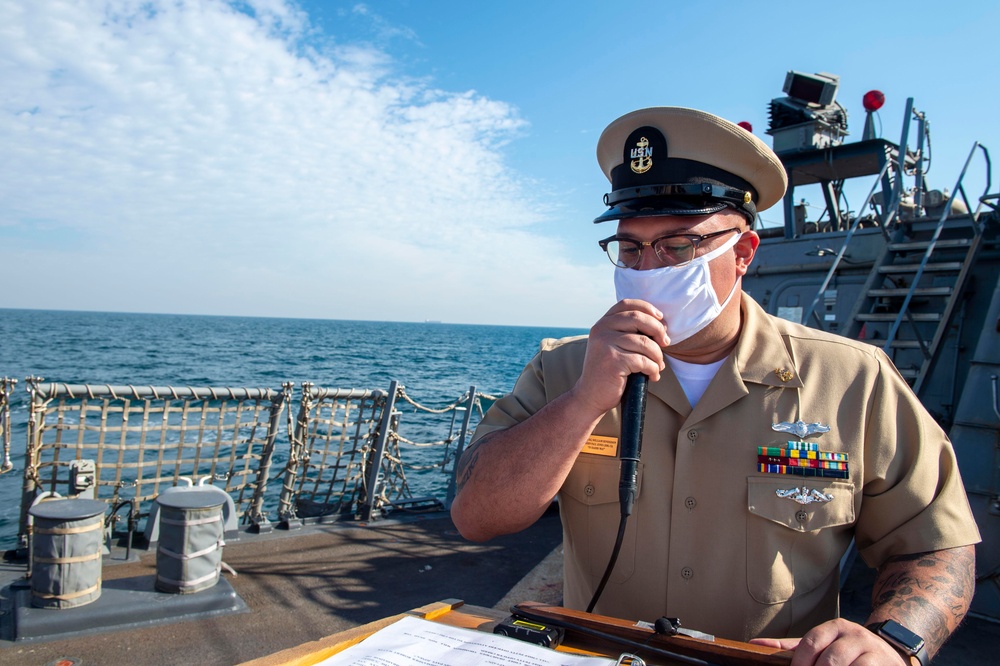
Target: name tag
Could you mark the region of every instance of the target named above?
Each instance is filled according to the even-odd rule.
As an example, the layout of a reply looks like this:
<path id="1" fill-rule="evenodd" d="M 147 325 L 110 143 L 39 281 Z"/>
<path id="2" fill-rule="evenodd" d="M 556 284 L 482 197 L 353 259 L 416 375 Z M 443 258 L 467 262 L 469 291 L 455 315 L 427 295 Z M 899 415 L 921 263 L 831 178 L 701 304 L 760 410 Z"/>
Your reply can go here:
<path id="1" fill-rule="evenodd" d="M 618 438 L 602 436 L 591 435 L 588 439 L 583 448 L 582 452 L 602 456 L 613 457 L 617 455 L 618 442 Z"/>

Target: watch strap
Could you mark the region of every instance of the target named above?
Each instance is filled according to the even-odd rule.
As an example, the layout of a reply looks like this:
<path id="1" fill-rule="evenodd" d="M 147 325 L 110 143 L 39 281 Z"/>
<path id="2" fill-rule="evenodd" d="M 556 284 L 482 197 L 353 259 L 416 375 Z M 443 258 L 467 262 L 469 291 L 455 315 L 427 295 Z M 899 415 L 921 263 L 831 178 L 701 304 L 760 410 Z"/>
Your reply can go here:
<path id="1" fill-rule="evenodd" d="M 902 656 L 905 662 L 910 666 L 928 666 L 929 659 L 925 641 L 921 640 L 919 649 L 915 652 L 908 651 L 894 641 L 889 639 L 882 631 L 882 627 L 887 623 L 884 621 L 867 625 L 866 628 L 873 632 L 885 641 Z"/>

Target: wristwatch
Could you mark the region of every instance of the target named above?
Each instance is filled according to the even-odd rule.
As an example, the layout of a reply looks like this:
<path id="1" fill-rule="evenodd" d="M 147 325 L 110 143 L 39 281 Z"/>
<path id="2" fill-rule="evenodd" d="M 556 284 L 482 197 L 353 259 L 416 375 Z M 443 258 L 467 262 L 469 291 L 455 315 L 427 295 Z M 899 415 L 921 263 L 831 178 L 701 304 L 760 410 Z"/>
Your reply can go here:
<path id="1" fill-rule="evenodd" d="M 894 620 L 886 620 L 869 626 L 868 628 L 888 643 L 904 656 L 907 662 L 912 665 L 915 661 L 920 666 L 927 666 L 929 661 L 924 640 L 919 636 Z"/>

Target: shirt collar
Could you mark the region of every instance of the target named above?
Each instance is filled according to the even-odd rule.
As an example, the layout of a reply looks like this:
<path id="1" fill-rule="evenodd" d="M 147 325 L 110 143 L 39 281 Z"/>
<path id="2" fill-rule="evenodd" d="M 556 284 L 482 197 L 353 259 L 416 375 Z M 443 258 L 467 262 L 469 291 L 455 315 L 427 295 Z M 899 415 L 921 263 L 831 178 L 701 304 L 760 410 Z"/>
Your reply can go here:
<path id="1" fill-rule="evenodd" d="M 744 292 L 742 296 L 741 306 L 743 315 L 741 336 L 732 354 L 738 372 L 745 382 L 749 382 L 776 387 L 799 388 L 803 386 L 791 350 L 786 344 L 785 338 L 772 318 L 768 316 L 761 306 Z"/>
<path id="2" fill-rule="evenodd" d="M 671 370 L 661 374 L 661 380 L 650 385 L 649 391 L 684 417 L 696 420 L 704 418 L 747 395 L 749 383 L 784 388 L 802 388 L 802 384 L 793 357 L 784 337 L 775 322 L 749 295 L 741 293 L 742 328 L 737 345 L 720 368 L 716 377 L 706 393 L 692 412 L 682 388 Z"/>

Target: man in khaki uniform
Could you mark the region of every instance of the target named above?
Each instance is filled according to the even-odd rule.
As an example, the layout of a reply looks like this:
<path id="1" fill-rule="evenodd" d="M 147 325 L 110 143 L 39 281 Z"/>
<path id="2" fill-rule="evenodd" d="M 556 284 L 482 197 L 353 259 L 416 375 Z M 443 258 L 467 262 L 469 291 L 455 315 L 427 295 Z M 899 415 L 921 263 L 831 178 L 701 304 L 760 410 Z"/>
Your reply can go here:
<path id="1" fill-rule="evenodd" d="M 618 220 L 617 234 L 601 243 L 614 263 L 619 300 L 585 337 L 545 342 L 509 394 L 488 411 L 460 465 L 460 488 L 451 512 L 462 535 L 478 541 L 521 530 L 536 521 L 557 493 L 564 529 L 566 606 L 586 609 L 609 561 L 619 522 L 619 405 L 628 375 L 641 372 L 650 378 L 637 497 L 617 563 L 594 612 L 648 622 L 664 615 L 680 617 L 684 625 L 739 640 L 773 637 L 767 644 L 796 650 L 794 664 L 926 663 L 965 615 L 974 588 L 974 544 L 979 540 L 949 442 L 880 349 L 770 317 L 739 288 L 760 240 L 751 227 L 757 213 L 780 200 L 787 184 L 784 169 L 772 151 L 749 132 L 710 114 L 676 107 L 636 111 L 613 122 L 600 137 L 597 157 L 612 186 L 607 211 L 594 221 Z M 840 559 L 854 538 L 864 560 L 879 570 L 868 628 L 836 618 Z"/>

